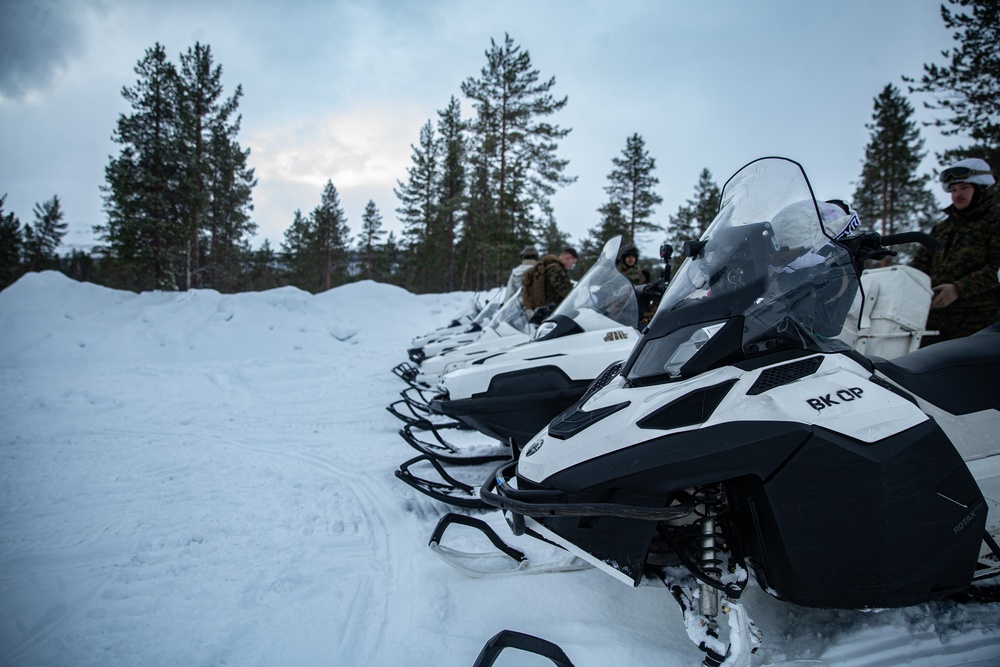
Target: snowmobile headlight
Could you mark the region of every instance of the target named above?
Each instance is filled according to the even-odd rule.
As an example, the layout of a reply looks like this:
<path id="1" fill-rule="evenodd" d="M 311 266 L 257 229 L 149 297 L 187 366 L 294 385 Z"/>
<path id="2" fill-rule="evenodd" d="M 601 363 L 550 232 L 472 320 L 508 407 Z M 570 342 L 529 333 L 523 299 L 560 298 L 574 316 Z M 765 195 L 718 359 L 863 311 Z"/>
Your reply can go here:
<path id="1" fill-rule="evenodd" d="M 539 340 L 543 339 L 557 327 L 557 323 L 552 321 L 546 321 L 539 325 L 531 339 L 534 340 Z"/>
<path id="2" fill-rule="evenodd" d="M 637 351 L 637 355 L 627 371 L 627 379 L 631 382 L 649 383 L 679 377 L 683 366 L 698 353 L 705 344 L 720 330 L 726 325 L 725 321 L 696 324 L 681 328 L 665 336 L 646 341 Z"/>
<path id="3" fill-rule="evenodd" d="M 664 366 L 664 370 L 672 377 L 678 377 L 682 366 L 688 361 L 723 327 L 725 323 L 717 323 L 695 330 L 687 340 L 679 345 Z"/>

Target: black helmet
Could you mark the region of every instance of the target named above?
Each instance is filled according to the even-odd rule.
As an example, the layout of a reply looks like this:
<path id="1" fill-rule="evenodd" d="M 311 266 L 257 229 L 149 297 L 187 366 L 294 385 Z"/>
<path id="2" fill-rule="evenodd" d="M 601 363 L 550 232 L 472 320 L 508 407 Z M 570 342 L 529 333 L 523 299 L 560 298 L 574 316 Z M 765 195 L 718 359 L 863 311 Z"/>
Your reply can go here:
<path id="1" fill-rule="evenodd" d="M 631 255 L 638 259 L 639 255 L 639 251 L 635 245 L 630 243 L 624 246 L 621 251 L 620 256 L 623 258 L 627 256 Z"/>

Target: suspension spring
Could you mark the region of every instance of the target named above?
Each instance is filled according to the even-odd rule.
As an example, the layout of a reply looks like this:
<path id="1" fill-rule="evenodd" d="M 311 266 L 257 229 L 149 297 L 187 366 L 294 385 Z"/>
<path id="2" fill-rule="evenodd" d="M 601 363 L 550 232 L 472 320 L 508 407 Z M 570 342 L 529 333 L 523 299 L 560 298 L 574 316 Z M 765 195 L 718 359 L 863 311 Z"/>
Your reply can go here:
<path id="1" fill-rule="evenodd" d="M 723 560 L 722 553 L 725 547 L 725 541 L 717 520 L 722 502 L 721 491 L 718 487 L 703 488 L 699 496 L 701 509 L 698 513 L 701 518 L 695 522 L 698 532 L 696 540 L 695 560 L 700 570 L 708 577 L 716 581 L 721 582 Z M 700 599 L 701 613 L 708 617 L 715 617 L 718 612 L 718 589 L 702 582 Z"/>

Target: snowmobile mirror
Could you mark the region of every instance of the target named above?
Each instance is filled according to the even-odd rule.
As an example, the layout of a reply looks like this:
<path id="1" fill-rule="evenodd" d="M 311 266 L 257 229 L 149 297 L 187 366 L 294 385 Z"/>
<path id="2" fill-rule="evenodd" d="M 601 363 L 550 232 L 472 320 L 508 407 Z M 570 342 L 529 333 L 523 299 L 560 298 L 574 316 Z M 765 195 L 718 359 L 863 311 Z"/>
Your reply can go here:
<path id="1" fill-rule="evenodd" d="M 695 257 L 699 255 L 707 243 L 706 241 L 685 241 L 684 243 L 682 252 L 684 257 Z"/>
<path id="2" fill-rule="evenodd" d="M 473 667 L 490 667 L 494 665 L 501 667 L 545 667 L 552 665 L 559 667 L 573 667 L 573 664 L 559 646 L 547 640 L 511 630 L 502 630 L 488 641 L 480 653 Z"/>

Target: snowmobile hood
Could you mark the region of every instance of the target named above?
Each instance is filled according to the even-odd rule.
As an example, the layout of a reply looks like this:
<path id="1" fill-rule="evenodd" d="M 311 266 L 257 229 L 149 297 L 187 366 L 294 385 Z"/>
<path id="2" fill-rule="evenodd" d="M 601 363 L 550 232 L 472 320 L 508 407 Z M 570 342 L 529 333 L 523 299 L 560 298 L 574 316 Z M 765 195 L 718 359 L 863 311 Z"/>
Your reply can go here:
<path id="1" fill-rule="evenodd" d="M 785 158 L 769 157 L 750 162 L 732 177 L 723 188 L 719 213 L 698 241 L 685 242 L 685 260 L 668 286 L 655 315 L 627 361 L 624 373 L 632 383 L 643 384 L 689 378 L 701 372 L 769 352 L 787 348 L 826 353 L 851 349 L 839 338 L 854 300 L 860 295 L 858 273 L 849 250 L 838 241 L 857 229 L 857 218 L 826 202 L 817 202 L 801 165 Z"/>

